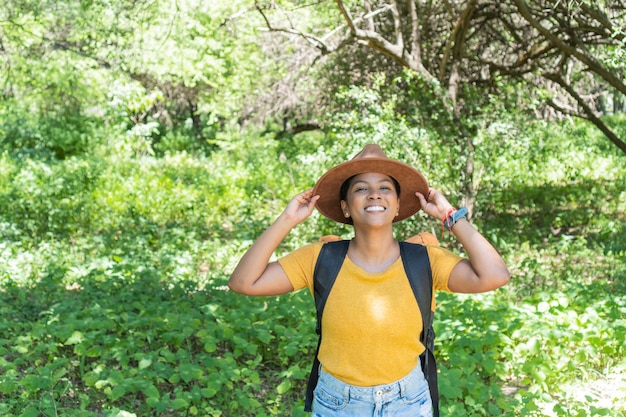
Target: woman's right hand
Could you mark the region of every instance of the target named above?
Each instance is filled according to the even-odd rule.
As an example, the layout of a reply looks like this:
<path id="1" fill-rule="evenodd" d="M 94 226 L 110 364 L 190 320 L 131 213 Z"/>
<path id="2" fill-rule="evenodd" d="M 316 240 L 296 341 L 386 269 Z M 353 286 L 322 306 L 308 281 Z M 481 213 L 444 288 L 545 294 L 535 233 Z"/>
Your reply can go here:
<path id="1" fill-rule="evenodd" d="M 313 189 L 309 189 L 297 195 L 290 201 L 281 215 L 286 220 L 292 221 L 294 226 L 307 219 L 312 213 L 316 203 L 320 196 L 318 195 L 313 195 Z"/>
<path id="2" fill-rule="evenodd" d="M 269 262 L 270 258 L 274 251 L 290 230 L 310 216 L 320 195 L 313 195 L 312 188 L 299 194 L 292 199 L 278 218 L 270 226 L 253 244 L 245 253 L 231 275 L 228 284 L 231 289 L 236 292 L 249 295 L 277 295 L 293 291 L 293 287 L 286 274 L 278 262 Z"/>

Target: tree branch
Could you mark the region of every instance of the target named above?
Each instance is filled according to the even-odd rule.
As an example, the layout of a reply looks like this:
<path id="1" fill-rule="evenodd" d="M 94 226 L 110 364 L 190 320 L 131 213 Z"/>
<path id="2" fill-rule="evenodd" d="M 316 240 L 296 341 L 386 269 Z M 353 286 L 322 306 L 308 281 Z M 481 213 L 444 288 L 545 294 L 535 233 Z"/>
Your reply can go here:
<path id="1" fill-rule="evenodd" d="M 250 6 L 248 7 L 243 9 L 236 13 L 224 19 L 222 22 L 218 27 L 221 28 L 225 26 L 230 22 L 236 19 L 250 11 L 254 9 L 256 7 L 254 6 Z"/>
<path id="2" fill-rule="evenodd" d="M 364 30 L 357 27 L 357 20 L 353 19 L 342 0 L 337 0 L 337 5 L 354 37 L 361 41 L 363 41 L 372 48 L 391 58 L 403 66 L 414 70 L 419 73 L 429 82 L 435 81 L 435 77 L 423 66 L 419 55 L 406 53 L 403 42 L 399 43 L 391 43 L 377 32 L 370 30 Z M 394 1 L 392 5 L 387 5 L 375 11 L 373 11 L 364 17 L 364 19 L 391 10 L 398 4 Z M 396 13 L 399 11 L 396 6 Z"/>
<path id="3" fill-rule="evenodd" d="M 532 15 L 525 1 L 526 0 L 513 0 L 519 11 L 526 21 L 551 43 L 565 53 L 574 57 L 587 66 L 593 72 L 601 77 L 623 94 L 626 94 L 626 85 L 617 77 L 607 70 L 598 62 L 589 56 L 564 42 L 541 25 Z"/>
<path id="4" fill-rule="evenodd" d="M 335 49 L 331 47 L 322 39 L 313 35 L 302 32 L 293 28 L 285 27 L 274 27 L 267 16 L 262 8 L 257 4 L 254 5 L 259 13 L 260 13 L 264 20 L 268 29 L 269 30 L 275 32 L 282 32 L 294 35 L 301 37 L 314 47 L 320 50 L 322 55 L 327 55 L 334 51 Z"/>
<path id="5" fill-rule="evenodd" d="M 404 54 L 405 47 L 404 46 L 404 41 L 402 31 L 402 26 L 400 16 L 398 9 L 398 5 L 396 0 L 391 0 L 391 11 L 393 19 L 394 24 L 395 44 L 400 51 Z"/>
<path id="6" fill-rule="evenodd" d="M 549 73 L 542 74 L 545 78 L 555 82 L 568 92 L 576 101 L 583 111 L 585 117 L 582 117 L 579 113 L 577 116 L 582 118 L 586 118 L 594 124 L 598 129 L 602 131 L 607 138 L 626 154 L 626 143 L 617 136 L 593 111 L 586 103 L 580 95 L 576 92 L 572 86 L 565 82 L 559 74 Z"/>
<path id="7" fill-rule="evenodd" d="M 421 51 L 419 26 L 419 22 L 416 5 L 414 1 L 408 1 L 409 11 L 409 15 L 411 23 L 411 48 L 408 60 L 409 59 L 411 63 L 412 61 L 412 66 L 416 67 L 421 61 Z"/>
<path id="8" fill-rule="evenodd" d="M 449 56 L 452 55 L 453 59 L 448 88 L 450 97 L 453 103 L 456 103 L 460 79 L 460 73 L 459 64 L 462 59 L 464 45 L 465 45 L 466 34 L 470 26 L 470 21 L 476 6 L 477 0 L 470 0 L 457 21 L 446 42 L 445 50 L 440 69 L 439 79 L 443 81 L 446 66 Z"/>

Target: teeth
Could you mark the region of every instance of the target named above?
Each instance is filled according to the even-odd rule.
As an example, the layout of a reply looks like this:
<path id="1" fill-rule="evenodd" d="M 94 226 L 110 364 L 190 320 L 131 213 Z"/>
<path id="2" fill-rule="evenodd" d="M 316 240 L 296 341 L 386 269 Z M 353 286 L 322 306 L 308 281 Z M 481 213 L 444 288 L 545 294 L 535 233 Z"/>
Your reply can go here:
<path id="1" fill-rule="evenodd" d="M 385 208 L 381 206 L 370 206 L 365 209 L 365 211 L 370 212 L 381 212 L 385 210 Z"/>

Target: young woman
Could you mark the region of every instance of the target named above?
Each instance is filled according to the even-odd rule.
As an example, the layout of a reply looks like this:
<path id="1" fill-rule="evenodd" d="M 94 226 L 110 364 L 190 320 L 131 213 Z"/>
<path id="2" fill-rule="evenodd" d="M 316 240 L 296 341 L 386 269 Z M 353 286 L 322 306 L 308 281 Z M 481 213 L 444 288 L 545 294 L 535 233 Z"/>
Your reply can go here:
<path id="1" fill-rule="evenodd" d="M 393 237 L 393 223 L 411 216 L 420 210 L 441 221 L 464 247 L 468 258 L 462 258 L 438 246 L 427 246 L 434 289 L 462 293 L 476 293 L 494 290 L 507 283 L 510 277 L 507 267 L 496 250 L 464 217 L 465 209 L 456 210 L 440 192 L 430 187 L 422 174 L 407 164 L 388 158 L 378 145 L 367 145 L 356 157 L 333 168 L 321 177 L 314 188 L 303 192 L 292 199 L 282 213 L 246 252 L 232 274 L 228 284 L 232 290 L 247 295 L 277 295 L 307 287 L 313 293 L 313 271 L 323 243 L 304 246 L 274 262 L 269 262 L 273 252 L 291 229 L 309 217 L 315 206 L 324 216 L 339 222 L 354 225 L 354 237 L 350 242 L 347 255 L 328 298 L 322 319 L 324 334 L 318 356 L 321 366 L 319 379 L 314 393 L 313 416 L 432 416 L 432 407 L 429 389 L 421 368 L 419 356 L 425 349 L 419 339 L 422 328 L 421 315 L 400 258 L 399 242 Z"/>

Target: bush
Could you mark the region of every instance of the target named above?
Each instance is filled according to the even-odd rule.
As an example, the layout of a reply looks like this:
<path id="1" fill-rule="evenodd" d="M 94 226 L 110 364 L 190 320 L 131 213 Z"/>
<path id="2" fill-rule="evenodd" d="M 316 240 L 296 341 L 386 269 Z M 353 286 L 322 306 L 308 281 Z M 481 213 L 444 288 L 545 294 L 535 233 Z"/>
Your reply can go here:
<path id="1" fill-rule="evenodd" d="M 222 137 L 219 150 L 206 157 L 179 153 L 156 158 L 104 153 L 64 159 L 20 158 L 5 152 L 0 165 L 0 411 L 1 415 L 132 416 L 242 416 L 303 415 L 304 390 L 315 344 L 313 303 L 307 291 L 276 297 L 249 298 L 231 293 L 224 284 L 242 253 L 281 211 L 288 200 L 343 156 L 330 153 L 332 138 L 311 138 L 310 153 L 299 155 L 289 145 L 266 137 L 233 137 Z M 586 391 L 587 383 L 624 375 L 626 263 L 623 190 L 626 167 L 611 155 L 589 153 L 566 169 L 520 183 L 521 177 L 511 174 L 504 188 L 487 181 L 475 225 L 502 251 L 514 277 L 510 285 L 494 293 L 470 296 L 439 294 L 436 321 L 442 415 L 622 415 L 626 409 L 616 382 L 615 395 Z M 292 232 L 278 250 L 276 256 L 328 233 L 350 235 L 350 229 L 339 227 L 316 215 Z M 431 227 L 437 231 L 438 223 L 417 219 L 397 230 L 399 237 Z M 553 160 L 538 158 L 537 173 L 547 172 Z M 452 239 L 446 234 L 441 243 L 456 250 Z M 586 166 L 602 167 L 600 176 Z"/>

